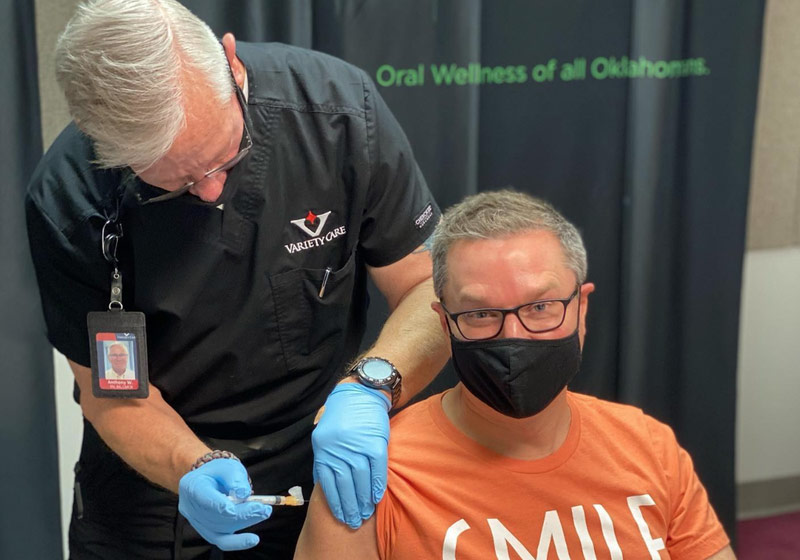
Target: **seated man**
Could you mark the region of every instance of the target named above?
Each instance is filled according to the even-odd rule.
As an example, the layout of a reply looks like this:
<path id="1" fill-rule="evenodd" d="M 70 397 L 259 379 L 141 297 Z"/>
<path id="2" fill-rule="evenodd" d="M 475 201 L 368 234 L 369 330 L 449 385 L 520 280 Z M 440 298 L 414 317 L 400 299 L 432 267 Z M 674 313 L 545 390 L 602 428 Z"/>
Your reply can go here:
<path id="1" fill-rule="evenodd" d="M 454 388 L 408 408 L 392 419 L 387 492 L 373 516 L 356 532 L 335 521 L 316 488 L 296 552 L 295 559 L 538 559 L 734 559 L 730 544 L 693 469 L 689 455 L 679 446 L 671 429 L 635 408 L 567 391 L 567 386 L 579 369 L 591 283 L 586 283 L 586 253 L 578 231 L 548 204 L 518 192 L 504 191 L 473 195 L 449 210 L 436 228 L 432 252 L 435 289 L 440 301 L 432 304 L 451 340 L 452 361 L 461 382 Z"/>

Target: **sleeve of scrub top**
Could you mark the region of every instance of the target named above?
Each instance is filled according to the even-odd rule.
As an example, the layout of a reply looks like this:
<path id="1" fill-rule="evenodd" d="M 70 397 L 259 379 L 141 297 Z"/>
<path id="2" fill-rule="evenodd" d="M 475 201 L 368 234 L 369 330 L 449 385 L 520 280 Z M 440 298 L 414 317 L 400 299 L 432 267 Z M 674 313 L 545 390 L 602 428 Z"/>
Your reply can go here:
<path id="1" fill-rule="evenodd" d="M 366 118 L 370 172 L 370 181 L 366 210 L 362 220 L 360 236 L 360 244 L 368 264 L 375 267 L 385 266 L 401 259 L 419 246 L 431 235 L 440 215 L 440 211 L 428 187 L 414 156 L 407 137 L 368 76 L 364 75 Z"/>

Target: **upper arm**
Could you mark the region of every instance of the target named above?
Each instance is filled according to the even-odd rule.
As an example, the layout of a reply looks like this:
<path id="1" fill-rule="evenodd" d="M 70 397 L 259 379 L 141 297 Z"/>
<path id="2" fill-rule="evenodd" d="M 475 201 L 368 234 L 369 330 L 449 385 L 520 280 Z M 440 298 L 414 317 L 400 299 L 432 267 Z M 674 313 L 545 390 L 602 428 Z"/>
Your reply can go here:
<path id="1" fill-rule="evenodd" d="M 736 560 L 735 555 L 730 545 L 728 545 L 721 550 L 717 553 L 708 558 L 707 560 Z"/>
<path id="2" fill-rule="evenodd" d="M 429 250 L 429 240 L 426 240 L 418 249 L 410 253 L 396 262 L 382 267 L 367 267 L 368 271 L 376 286 L 387 300 L 390 310 L 394 310 L 410 290 L 423 282 L 432 278 L 432 267 L 431 254 Z"/>
<path id="3" fill-rule="evenodd" d="M 67 359 L 69 365 L 72 371 L 82 395 L 91 394 L 92 387 L 91 386 L 91 368 L 79 364 L 70 359 Z"/>
<path id="4" fill-rule="evenodd" d="M 68 363 L 74 375 L 80 391 L 80 404 L 83 415 L 97 428 L 102 428 L 96 424 L 103 414 L 113 408 L 120 409 L 132 409 L 142 407 L 150 407 L 173 416 L 177 414 L 164 400 L 158 388 L 150 384 L 148 397 L 144 399 L 120 399 L 95 397 L 92 390 L 92 376 L 91 369 L 68 359 Z"/>
<path id="5" fill-rule="evenodd" d="M 309 507 L 306 519 L 298 541 L 295 553 L 294 560 L 314 560 L 318 559 L 327 560 L 333 558 L 357 558 L 361 560 L 379 560 L 375 515 L 364 521 L 359 529 L 354 530 L 336 520 L 331 513 L 320 486 L 315 486 L 309 501 Z"/>

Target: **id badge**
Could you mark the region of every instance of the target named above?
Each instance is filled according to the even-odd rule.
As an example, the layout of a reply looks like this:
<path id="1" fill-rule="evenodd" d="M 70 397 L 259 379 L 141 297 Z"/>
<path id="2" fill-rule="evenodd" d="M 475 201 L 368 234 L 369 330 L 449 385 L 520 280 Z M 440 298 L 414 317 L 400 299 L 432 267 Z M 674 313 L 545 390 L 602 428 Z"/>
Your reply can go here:
<path id="1" fill-rule="evenodd" d="M 140 312 L 128 312 L 113 309 L 108 311 L 87 313 L 87 322 L 90 344 L 90 353 L 93 396 L 103 398 L 148 398 L 149 392 L 145 316 Z"/>

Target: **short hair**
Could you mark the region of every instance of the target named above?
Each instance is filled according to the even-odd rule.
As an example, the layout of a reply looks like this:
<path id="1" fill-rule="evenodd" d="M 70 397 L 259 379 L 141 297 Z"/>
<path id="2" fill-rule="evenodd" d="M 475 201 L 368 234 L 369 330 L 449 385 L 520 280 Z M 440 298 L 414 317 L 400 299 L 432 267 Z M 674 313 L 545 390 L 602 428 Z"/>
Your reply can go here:
<path id="1" fill-rule="evenodd" d="M 575 226 L 568 221 L 549 203 L 529 195 L 509 189 L 485 192 L 469 196 L 446 211 L 434 231 L 431 251 L 432 255 L 434 288 L 437 297 L 442 298 L 447 278 L 447 255 L 453 244 L 458 241 L 502 238 L 526 231 L 542 230 L 551 232 L 559 239 L 565 258 L 565 265 L 574 272 L 579 283 L 583 283 L 586 279 L 588 269 L 586 251 L 580 234 Z"/>
<path id="2" fill-rule="evenodd" d="M 184 106 L 186 89 L 198 83 L 206 83 L 223 107 L 230 102 L 233 86 L 223 48 L 210 28 L 176 0 L 90 0 L 80 5 L 59 38 L 56 47 L 56 78 L 65 95 L 71 115 L 80 129 L 95 141 L 96 164 L 106 168 L 130 166 L 139 170 L 145 169 L 165 155 L 185 125 L 186 115 Z"/>

